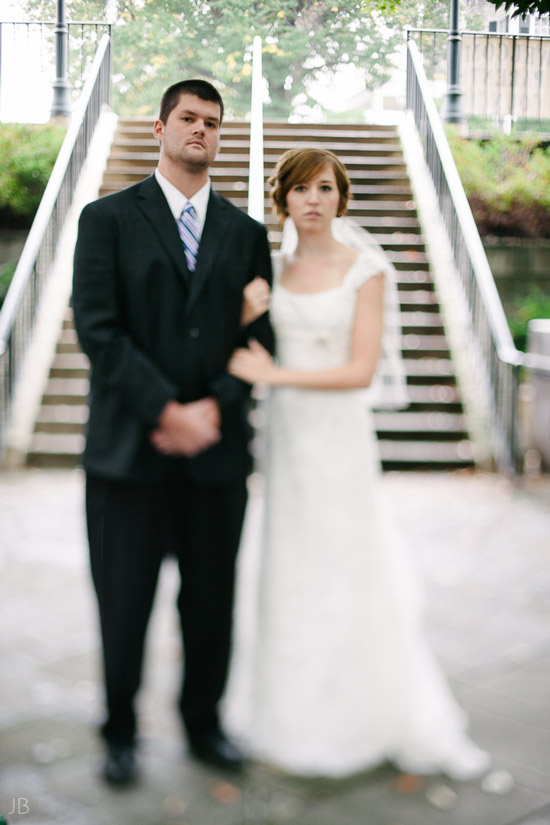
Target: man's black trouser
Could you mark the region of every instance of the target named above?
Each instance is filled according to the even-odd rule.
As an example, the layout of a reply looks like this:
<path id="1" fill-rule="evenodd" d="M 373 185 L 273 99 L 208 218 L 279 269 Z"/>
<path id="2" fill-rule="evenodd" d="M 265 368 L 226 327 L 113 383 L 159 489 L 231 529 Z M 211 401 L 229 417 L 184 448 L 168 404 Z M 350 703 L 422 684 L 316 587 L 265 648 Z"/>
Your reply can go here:
<path id="1" fill-rule="evenodd" d="M 225 687 L 230 651 L 235 563 L 246 502 L 246 484 L 244 480 L 222 485 L 199 485 L 177 478 L 154 484 L 137 484 L 101 479 L 87 475 L 86 503 L 92 574 L 98 601 L 103 647 L 107 716 L 103 729 L 104 738 L 111 744 L 132 744 L 136 733 L 135 697 L 140 684 L 146 631 L 163 558 L 172 554 L 178 561 L 181 579 L 178 602 L 184 649 L 184 673 L 179 707 L 190 736 L 218 727 L 217 706 Z"/>

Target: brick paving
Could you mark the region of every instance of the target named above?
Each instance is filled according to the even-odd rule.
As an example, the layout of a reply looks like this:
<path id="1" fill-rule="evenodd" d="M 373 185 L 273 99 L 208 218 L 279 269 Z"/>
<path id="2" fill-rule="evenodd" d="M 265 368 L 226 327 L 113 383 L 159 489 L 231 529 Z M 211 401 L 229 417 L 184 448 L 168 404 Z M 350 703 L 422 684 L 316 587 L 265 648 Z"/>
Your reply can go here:
<path id="1" fill-rule="evenodd" d="M 550 821 L 550 478 L 535 478 L 515 484 L 489 473 L 388 473 L 383 480 L 388 495 L 397 506 L 401 524 L 425 580 L 427 632 L 456 693 L 470 715 L 472 736 L 493 755 L 494 766 L 484 779 L 462 784 L 438 778 L 403 777 L 389 766 L 342 781 L 303 781 L 256 764 L 238 779 L 193 763 L 187 756 L 174 704 L 181 657 L 174 601 L 177 583 L 175 567 L 167 562 L 162 575 L 149 638 L 146 680 L 141 699 L 142 783 L 133 790 L 115 792 L 105 787 L 97 776 L 101 749 L 93 728 L 101 712 L 96 615 L 88 575 L 82 508 L 83 480 L 80 471 L 34 469 L 0 474 L 0 539 L 2 656 L 0 698 L 0 810 L 11 825 L 388 825 L 549 825 Z"/>

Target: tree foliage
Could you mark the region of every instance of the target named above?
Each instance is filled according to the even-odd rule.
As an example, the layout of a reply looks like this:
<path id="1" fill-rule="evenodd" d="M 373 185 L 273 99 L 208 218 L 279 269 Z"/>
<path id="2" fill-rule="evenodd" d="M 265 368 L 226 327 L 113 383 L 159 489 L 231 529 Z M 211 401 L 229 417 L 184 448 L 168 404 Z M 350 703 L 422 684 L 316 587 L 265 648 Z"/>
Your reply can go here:
<path id="1" fill-rule="evenodd" d="M 506 135 L 495 135 L 489 140 L 471 140 L 461 138 L 449 131 L 449 141 L 462 182 L 482 234 L 536 237 L 550 237 L 550 147 L 540 146 L 540 136 L 535 134 L 518 137 Z"/>
<path id="2" fill-rule="evenodd" d="M 544 14 L 550 12 L 550 0 L 489 0 L 497 9 L 504 5 L 506 11 L 513 11 L 512 16 L 516 16 L 535 13 Z"/>
<path id="3" fill-rule="evenodd" d="M 388 22 L 392 27 L 401 30 L 405 27 L 411 27 L 431 29 L 447 29 L 449 25 L 450 5 L 449 0 L 428 0 L 424 3 L 417 0 L 388 0 L 388 5 L 386 11 Z"/>
<path id="4" fill-rule="evenodd" d="M 67 16 L 74 20 L 111 20 L 113 24 L 113 104 L 118 114 L 149 115 L 155 114 L 163 89 L 182 77 L 199 76 L 210 80 L 222 91 L 229 115 L 244 116 L 249 106 L 252 69 L 251 57 L 254 35 L 260 35 L 263 45 L 263 74 L 267 80 L 269 101 L 265 106 L 266 118 L 285 118 L 294 113 L 318 112 L 313 90 L 316 80 L 330 81 L 337 71 L 350 64 L 363 76 L 366 89 L 374 89 L 387 81 L 393 68 L 392 56 L 403 41 L 405 26 L 446 28 L 449 20 L 449 0 L 329 0 L 157 0 L 66 0 Z M 55 19 L 55 0 L 23 0 L 30 17 L 37 19 Z"/>
<path id="5" fill-rule="evenodd" d="M 54 164 L 65 133 L 64 127 L 55 124 L 39 125 L 0 124 L 0 225 L 29 227 L 31 223 L 40 201 Z"/>
<path id="6" fill-rule="evenodd" d="M 253 37 L 260 34 L 263 42 L 263 73 L 268 83 L 269 102 L 266 106 L 266 117 L 286 117 L 300 104 L 304 110 L 315 103 L 310 93 L 313 80 L 329 76 L 343 66 L 353 63 L 363 74 L 367 88 L 373 88 L 386 81 L 392 68 L 391 57 L 403 36 L 401 31 L 387 25 L 387 16 L 379 9 L 392 0 L 276 0 L 187 0 L 115 0 L 73 0 L 66 5 L 70 19 L 101 20 L 115 7 L 113 34 L 114 56 L 113 79 L 114 103 L 117 112 L 148 115 L 155 112 L 162 89 L 181 77 L 200 76 L 210 80 L 222 90 L 229 114 L 244 116 L 249 105 L 252 69 L 251 58 Z M 55 0 L 26 0 L 29 14 L 36 18 L 54 18 Z"/>

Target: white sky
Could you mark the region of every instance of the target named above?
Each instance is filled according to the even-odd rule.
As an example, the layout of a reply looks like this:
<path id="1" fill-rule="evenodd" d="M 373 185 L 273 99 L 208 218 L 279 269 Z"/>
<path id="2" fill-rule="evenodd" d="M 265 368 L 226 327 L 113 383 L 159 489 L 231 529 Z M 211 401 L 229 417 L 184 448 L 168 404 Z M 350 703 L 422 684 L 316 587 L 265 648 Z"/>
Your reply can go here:
<path id="1" fill-rule="evenodd" d="M 46 122 L 49 118 L 52 99 L 51 83 L 55 77 L 55 68 L 40 40 L 37 29 L 28 31 L 22 27 L 2 26 L 2 33 L 0 100 L 0 120 L 6 122 Z M 0 21 L 25 20 L 21 6 L 14 0 L 0 0 Z"/>

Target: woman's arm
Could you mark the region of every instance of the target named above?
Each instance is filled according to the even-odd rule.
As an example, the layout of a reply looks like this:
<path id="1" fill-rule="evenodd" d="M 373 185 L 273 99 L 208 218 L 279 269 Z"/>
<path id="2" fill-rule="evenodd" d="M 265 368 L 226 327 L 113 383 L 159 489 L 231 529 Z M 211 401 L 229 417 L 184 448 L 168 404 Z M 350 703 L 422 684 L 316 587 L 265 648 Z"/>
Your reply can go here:
<path id="1" fill-rule="evenodd" d="M 243 293 L 243 306 L 241 316 L 241 326 L 247 326 L 257 319 L 267 311 L 269 307 L 270 295 L 270 285 L 264 278 L 256 277 L 245 286 Z"/>
<path id="2" fill-rule="evenodd" d="M 229 364 L 230 373 L 250 383 L 263 383 L 274 386 L 292 386 L 314 389 L 348 389 L 368 387 L 373 377 L 380 356 L 383 325 L 384 297 L 384 285 L 383 274 L 371 278 L 358 289 L 357 302 L 350 357 L 347 363 L 337 367 L 315 370 L 298 370 L 277 366 L 266 351 L 255 341 L 250 341 L 250 348 L 237 350 L 232 357 Z"/>

